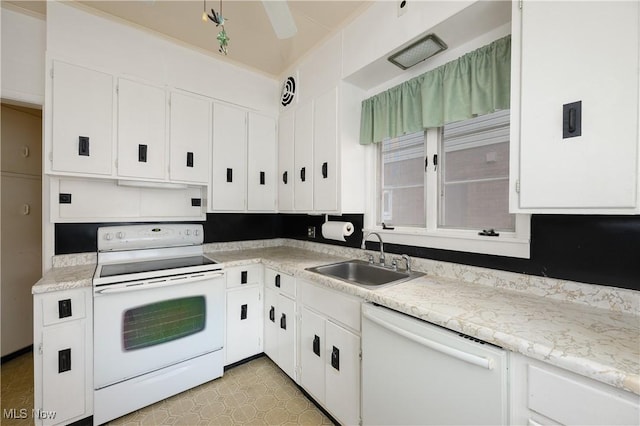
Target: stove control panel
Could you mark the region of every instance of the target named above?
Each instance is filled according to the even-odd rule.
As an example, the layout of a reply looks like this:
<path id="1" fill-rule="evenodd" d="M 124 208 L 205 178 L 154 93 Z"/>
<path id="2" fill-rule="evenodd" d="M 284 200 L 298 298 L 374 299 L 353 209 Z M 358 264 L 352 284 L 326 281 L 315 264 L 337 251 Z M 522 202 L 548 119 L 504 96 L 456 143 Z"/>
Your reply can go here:
<path id="1" fill-rule="evenodd" d="M 203 244 L 204 238 L 203 226 L 200 224 L 150 224 L 146 225 L 109 226 L 98 228 L 97 238 L 98 242 L 98 251 L 114 251 L 173 247 L 195 245 L 199 245 Z"/>

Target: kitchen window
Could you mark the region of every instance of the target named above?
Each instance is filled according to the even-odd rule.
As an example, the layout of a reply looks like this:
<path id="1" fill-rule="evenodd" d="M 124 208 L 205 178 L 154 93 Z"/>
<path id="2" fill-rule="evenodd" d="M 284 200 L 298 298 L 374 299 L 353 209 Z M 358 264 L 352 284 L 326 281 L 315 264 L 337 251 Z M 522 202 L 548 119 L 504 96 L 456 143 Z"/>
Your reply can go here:
<path id="1" fill-rule="evenodd" d="M 509 110 L 500 110 L 495 112 L 394 138 L 385 139 L 378 146 L 378 161 L 377 210 L 375 226 L 369 226 L 383 233 L 384 242 L 529 258 L 529 216 L 509 214 Z"/>

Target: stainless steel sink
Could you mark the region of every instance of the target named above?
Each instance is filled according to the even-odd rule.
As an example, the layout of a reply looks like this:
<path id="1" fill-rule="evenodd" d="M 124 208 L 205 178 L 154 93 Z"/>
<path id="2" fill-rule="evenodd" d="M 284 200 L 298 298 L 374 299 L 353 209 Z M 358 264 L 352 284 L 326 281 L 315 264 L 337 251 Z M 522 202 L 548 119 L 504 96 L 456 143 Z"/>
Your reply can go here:
<path id="1" fill-rule="evenodd" d="M 410 272 L 395 270 L 366 262 L 361 260 L 351 260 L 337 263 L 309 268 L 307 270 L 316 273 L 338 279 L 367 288 L 374 289 L 380 288 L 392 285 L 424 275 L 423 273 L 417 272 Z"/>

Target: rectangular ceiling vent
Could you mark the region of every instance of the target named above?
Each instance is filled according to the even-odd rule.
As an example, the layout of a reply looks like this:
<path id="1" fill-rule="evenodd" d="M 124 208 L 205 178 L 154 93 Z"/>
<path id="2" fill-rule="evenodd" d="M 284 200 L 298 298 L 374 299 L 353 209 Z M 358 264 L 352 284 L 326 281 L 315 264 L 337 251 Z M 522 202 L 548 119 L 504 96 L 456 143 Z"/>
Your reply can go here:
<path id="1" fill-rule="evenodd" d="M 425 36 L 410 44 L 388 58 L 390 62 L 404 70 L 405 70 L 447 49 L 447 46 L 439 37 L 432 33 Z"/>

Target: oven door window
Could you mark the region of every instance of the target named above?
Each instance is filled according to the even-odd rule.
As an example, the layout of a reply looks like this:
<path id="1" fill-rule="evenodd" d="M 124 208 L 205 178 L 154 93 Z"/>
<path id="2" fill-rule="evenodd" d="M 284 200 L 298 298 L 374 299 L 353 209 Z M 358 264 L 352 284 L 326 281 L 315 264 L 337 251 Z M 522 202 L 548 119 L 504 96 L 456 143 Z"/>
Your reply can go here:
<path id="1" fill-rule="evenodd" d="M 126 310 L 123 315 L 123 323 L 122 335 L 124 352 L 158 345 L 200 332 L 205 328 L 206 316 L 206 303 L 204 295 L 160 301 Z"/>

